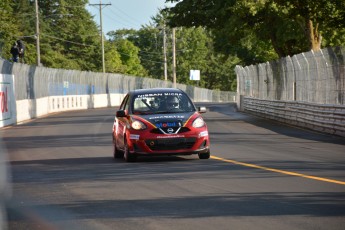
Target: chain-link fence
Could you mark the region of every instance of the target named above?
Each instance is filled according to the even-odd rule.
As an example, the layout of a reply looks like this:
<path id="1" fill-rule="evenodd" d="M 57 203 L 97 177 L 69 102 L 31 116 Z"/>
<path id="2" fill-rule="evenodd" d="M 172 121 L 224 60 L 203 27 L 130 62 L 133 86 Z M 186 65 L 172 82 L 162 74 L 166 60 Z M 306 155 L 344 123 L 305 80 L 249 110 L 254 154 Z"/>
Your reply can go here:
<path id="1" fill-rule="evenodd" d="M 333 48 L 327 48 L 317 52 L 312 51 L 280 59 L 280 60 L 254 65 L 244 67 L 240 66 L 236 67 L 237 80 L 238 86 L 238 93 L 241 95 L 250 96 L 261 99 L 274 100 L 299 101 L 324 104 L 334 104 L 345 105 L 345 47 L 335 47 Z"/>
<path id="2" fill-rule="evenodd" d="M 0 73 L 7 74 L 13 74 L 14 78 L 15 92 L 16 100 L 30 99 L 34 99 L 51 96 L 70 95 L 106 94 L 109 93 L 119 93 L 124 94 L 131 90 L 144 88 L 173 87 L 172 82 L 149 78 L 138 77 L 119 74 L 101 73 L 73 70 L 57 69 L 27 65 L 19 63 L 12 63 L 0 58 Z M 211 90 L 182 84 L 177 84 L 177 88 L 184 90 L 195 102 L 234 102 L 236 98 L 236 92 Z"/>

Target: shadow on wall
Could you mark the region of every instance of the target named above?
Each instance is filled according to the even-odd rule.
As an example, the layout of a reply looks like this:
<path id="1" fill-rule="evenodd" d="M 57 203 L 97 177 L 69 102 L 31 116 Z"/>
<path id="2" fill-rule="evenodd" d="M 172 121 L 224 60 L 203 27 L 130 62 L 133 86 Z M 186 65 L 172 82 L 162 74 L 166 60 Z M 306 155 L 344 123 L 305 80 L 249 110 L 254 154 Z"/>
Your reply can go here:
<path id="1" fill-rule="evenodd" d="M 330 54 L 332 64 L 332 68 L 331 69 L 333 73 L 333 75 L 336 79 L 335 80 L 337 85 L 345 85 L 345 77 L 341 78 L 341 76 L 345 76 L 345 60 L 344 55 L 345 57 L 344 49 L 342 49 L 339 47 L 334 48 L 336 49 L 328 48 L 327 49 Z M 338 89 L 337 98 L 339 104 L 345 104 L 345 95 L 343 91 L 339 90 Z"/>
<path id="2" fill-rule="evenodd" d="M 1 62 L 0 63 L 0 71 L 1 71 L 0 73 L 6 74 L 10 74 L 12 73 L 13 63 L 10 62 L 6 60 L 5 60 Z"/>
<path id="3" fill-rule="evenodd" d="M 94 108 L 95 100 L 94 99 L 94 95 L 92 94 L 88 97 L 87 106 L 88 104 L 88 108 Z"/>
<path id="4" fill-rule="evenodd" d="M 30 116 L 30 118 L 36 118 L 37 116 L 37 104 L 36 100 L 29 100 L 28 112 Z"/>
<path id="5" fill-rule="evenodd" d="M 29 69 L 29 78 L 27 78 L 26 86 L 28 99 L 36 99 L 35 88 L 35 75 L 37 68 L 36 66 L 30 66 Z"/>
<path id="6" fill-rule="evenodd" d="M 36 66 L 30 66 L 29 71 L 29 76 L 26 81 L 26 87 L 27 91 L 26 96 L 28 100 L 29 98 L 28 107 L 28 113 L 30 116 L 30 118 L 36 118 L 38 113 L 37 102 L 35 99 L 36 99 L 35 90 L 35 78 Z M 18 84 L 20 84 L 15 81 L 15 85 Z M 15 99 L 18 100 L 18 98 Z M 22 82 L 21 84 L 23 84 Z M 15 88 L 17 88 L 16 86 Z"/>
<path id="7" fill-rule="evenodd" d="M 194 88 L 193 86 L 189 85 L 187 85 L 186 88 L 186 90 L 185 90 L 188 96 L 194 101 L 195 101 Z"/>

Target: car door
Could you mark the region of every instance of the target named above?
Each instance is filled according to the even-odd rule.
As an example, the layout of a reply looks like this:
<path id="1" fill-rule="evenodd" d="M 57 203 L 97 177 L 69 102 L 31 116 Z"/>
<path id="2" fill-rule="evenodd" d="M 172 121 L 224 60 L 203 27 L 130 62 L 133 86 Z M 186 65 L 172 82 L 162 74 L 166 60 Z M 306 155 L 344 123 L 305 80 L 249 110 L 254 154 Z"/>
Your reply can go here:
<path id="1" fill-rule="evenodd" d="M 124 143 L 126 131 L 126 126 L 127 128 L 129 122 L 127 116 L 125 117 L 118 117 L 116 118 L 117 122 L 117 134 L 116 143 L 119 149 L 122 150 L 124 149 Z M 126 114 L 128 114 L 129 103 L 130 99 L 129 101 L 130 96 L 128 95 L 126 95 L 119 109 L 120 110 L 125 111 Z"/>

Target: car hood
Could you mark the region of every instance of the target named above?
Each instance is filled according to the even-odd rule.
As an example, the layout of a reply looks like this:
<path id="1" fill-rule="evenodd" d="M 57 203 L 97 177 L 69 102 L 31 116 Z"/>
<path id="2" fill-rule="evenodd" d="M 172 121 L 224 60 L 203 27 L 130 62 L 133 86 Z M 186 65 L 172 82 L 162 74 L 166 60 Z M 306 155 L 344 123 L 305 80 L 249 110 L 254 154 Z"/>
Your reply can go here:
<path id="1" fill-rule="evenodd" d="M 194 113 L 195 115 L 195 112 L 186 112 L 182 113 L 177 113 L 159 114 L 142 115 L 138 116 L 144 119 L 157 126 L 157 125 L 168 122 L 176 122 L 176 126 L 183 126 Z"/>

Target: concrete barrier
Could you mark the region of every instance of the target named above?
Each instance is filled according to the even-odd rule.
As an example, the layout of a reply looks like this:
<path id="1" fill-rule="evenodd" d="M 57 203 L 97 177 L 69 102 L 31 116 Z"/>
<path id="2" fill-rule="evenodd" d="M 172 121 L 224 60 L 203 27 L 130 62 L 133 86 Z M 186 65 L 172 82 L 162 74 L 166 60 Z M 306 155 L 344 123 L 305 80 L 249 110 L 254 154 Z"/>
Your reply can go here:
<path id="1" fill-rule="evenodd" d="M 0 74 L 0 127 L 6 126 L 12 124 L 16 122 L 16 102 L 14 94 L 14 77 L 13 75 L 5 74 Z"/>
<path id="2" fill-rule="evenodd" d="M 4 119 L 0 122 L 0 127 L 16 124 L 52 113 L 75 110 L 80 110 L 98 108 L 119 106 L 125 94 L 108 94 L 86 95 L 79 95 L 57 96 L 46 97 L 32 100 L 21 100 L 17 101 L 13 100 L 14 96 L 13 93 L 10 100 L 14 102 L 12 106 L 9 107 L 10 112 L 8 112 Z"/>
<path id="3" fill-rule="evenodd" d="M 324 133 L 345 137 L 345 106 L 339 105 L 318 104 L 305 102 L 286 101 L 274 100 L 266 100 L 249 97 L 245 97 L 241 96 L 241 105 L 239 105 L 241 111 L 262 117 L 267 119 L 274 120 L 291 125 Z"/>

